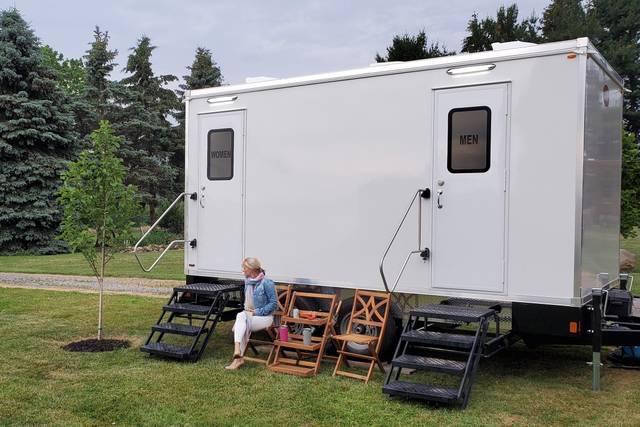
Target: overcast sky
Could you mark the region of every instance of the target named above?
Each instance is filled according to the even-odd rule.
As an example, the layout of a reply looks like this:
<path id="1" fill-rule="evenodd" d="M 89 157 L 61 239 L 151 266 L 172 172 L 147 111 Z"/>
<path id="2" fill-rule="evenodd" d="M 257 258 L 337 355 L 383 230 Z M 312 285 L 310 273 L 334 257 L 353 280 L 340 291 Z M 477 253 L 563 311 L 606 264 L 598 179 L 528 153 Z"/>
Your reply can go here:
<path id="1" fill-rule="evenodd" d="M 111 46 L 119 51 L 117 73 L 114 77 L 119 78 L 130 48 L 142 34 L 149 36 L 156 47 L 152 59 L 155 73 L 181 76 L 187 73 L 186 66 L 193 62 L 195 47 L 202 46 L 210 49 L 221 68 L 227 84 L 242 83 L 246 77 L 258 76 L 287 77 L 360 67 L 372 63 L 376 52 L 383 53 L 394 35 L 407 32 L 413 34 L 424 27 L 430 40 L 442 42 L 448 50 L 459 50 L 465 34 L 466 25 L 472 13 L 477 12 L 480 17 L 493 16 L 500 5 L 512 3 L 493 0 L 289 0 L 223 0 L 137 0 L 113 0 L 109 1 L 79 0 L 0 0 L 0 9 L 17 7 L 40 39 L 68 57 L 81 57 L 86 50 L 96 24 L 111 34 Z M 540 17 L 549 0 L 518 0 L 521 18 L 534 12 Z"/>

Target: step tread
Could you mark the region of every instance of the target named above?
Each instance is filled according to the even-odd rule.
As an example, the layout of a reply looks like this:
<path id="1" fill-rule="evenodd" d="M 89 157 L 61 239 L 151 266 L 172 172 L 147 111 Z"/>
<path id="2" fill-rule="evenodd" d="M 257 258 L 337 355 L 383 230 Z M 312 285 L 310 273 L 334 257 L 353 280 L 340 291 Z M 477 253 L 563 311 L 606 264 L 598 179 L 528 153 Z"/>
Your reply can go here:
<path id="1" fill-rule="evenodd" d="M 200 294 L 213 295 L 222 292 L 230 292 L 237 291 L 241 290 L 241 285 L 237 284 L 230 283 L 224 284 L 200 283 L 195 283 L 173 288 L 174 291 L 183 292 L 189 292 L 195 294 Z"/>
<path id="2" fill-rule="evenodd" d="M 293 365 L 282 363 L 277 364 L 269 365 L 268 368 L 270 371 L 289 374 L 306 377 L 313 376 L 314 374 L 314 367 L 309 367 Z"/>
<path id="3" fill-rule="evenodd" d="M 160 342 L 153 342 L 142 346 L 140 350 L 147 353 L 180 359 L 186 359 L 190 357 L 190 348 L 173 344 L 164 343 Z"/>
<path id="4" fill-rule="evenodd" d="M 164 310 L 179 313 L 194 314 L 198 314 L 205 315 L 209 312 L 210 306 L 206 306 L 186 303 L 174 303 L 172 304 L 164 305 Z"/>
<path id="5" fill-rule="evenodd" d="M 196 326 L 183 324 L 173 323 L 161 323 L 161 324 L 152 325 L 152 329 L 158 332 L 190 336 L 196 336 L 200 332 L 201 328 L 200 326 Z M 204 328 L 203 333 L 208 329 Z"/>
<path id="6" fill-rule="evenodd" d="M 415 330 L 411 330 L 402 334 L 402 339 L 412 342 L 458 348 L 469 349 L 472 347 L 476 336 L 451 333 L 446 333 L 431 331 Z"/>
<path id="7" fill-rule="evenodd" d="M 395 366 L 413 369 L 453 373 L 459 374 L 463 373 L 466 367 L 466 362 L 460 361 L 415 355 L 404 354 L 392 360 L 392 365 Z"/>
<path id="8" fill-rule="evenodd" d="M 449 403 L 455 403 L 458 399 L 458 390 L 439 386 L 402 381 L 395 381 L 383 386 L 383 392 L 390 395 L 396 395 L 438 402 Z"/>
<path id="9" fill-rule="evenodd" d="M 494 309 L 484 308 L 437 304 L 428 304 L 411 310 L 410 314 L 414 316 L 418 316 L 431 318 L 446 319 L 470 322 L 477 322 L 484 318 L 492 317 L 495 313 Z"/>

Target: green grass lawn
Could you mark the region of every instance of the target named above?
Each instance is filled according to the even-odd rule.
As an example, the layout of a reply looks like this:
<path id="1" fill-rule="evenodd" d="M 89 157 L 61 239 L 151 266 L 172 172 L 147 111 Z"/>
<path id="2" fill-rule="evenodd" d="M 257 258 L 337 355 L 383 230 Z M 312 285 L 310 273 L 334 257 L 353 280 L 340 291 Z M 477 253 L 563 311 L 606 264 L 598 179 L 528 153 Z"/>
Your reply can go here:
<path id="1" fill-rule="evenodd" d="M 93 275 L 89 266 L 81 254 L 67 254 L 43 256 L 0 256 L 0 271 L 5 272 L 40 273 L 47 274 L 82 275 Z M 170 250 L 154 269 L 148 273 L 144 272 L 139 266 L 132 253 L 118 253 L 107 265 L 106 275 L 113 277 L 138 277 L 154 279 L 166 279 L 181 280 L 185 277 L 183 273 L 184 266 L 183 250 Z M 143 264 L 148 268 L 158 256 L 158 252 L 140 254 Z"/>
<path id="2" fill-rule="evenodd" d="M 634 271 L 636 273 L 640 273 L 640 235 L 636 237 L 628 239 L 621 239 L 620 246 L 623 250 L 624 249 L 628 250 L 636 255 L 636 263 Z"/>
<path id="3" fill-rule="evenodd" d="M 231 324 L 222 324 L 201 361 L 195 364 L 171 362 L 149 358 L 137 350 L 160 311 L 158 299 L 110 294 L 106 300 L 106 335 L 132 340 L 133 348 L 100 354 L 65 352 L 60 346 L 77 339 L 92 336 L 95 332 L 97 296 L 92 294 L 18 289 L 0 289 L 0 425 L 257 425 L 290 426 L 391 425 L 640 425 L 640 372 L 605 369 L 602 393 L 590 392 L 589 349 L 580 347 L 552 347 L 530 350 L 520 345 L 491 359 L 482 361 L 469 406 L 465 411 L 429 408 L 421 404 L 389 399 L 381 393 L 382 376 L 378 373 L 368 385 L 346 378 L 331 378 L 331 365 L 325 363 L 318 377 L 306 379 L 270 373 L 261 365 L 248 365 L 236 373 L 222 369 L 231 358 Z"/>

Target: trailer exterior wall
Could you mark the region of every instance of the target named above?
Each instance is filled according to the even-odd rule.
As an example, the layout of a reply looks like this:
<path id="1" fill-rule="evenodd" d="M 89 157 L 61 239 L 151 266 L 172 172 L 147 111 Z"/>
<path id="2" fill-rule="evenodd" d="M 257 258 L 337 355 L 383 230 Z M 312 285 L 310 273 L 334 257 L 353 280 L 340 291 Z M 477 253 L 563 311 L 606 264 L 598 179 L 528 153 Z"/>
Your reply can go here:
<path id="1" fill-rule="evenodd" d="M 196 123 L 201 116 L 219 111 L 246 110 L 245 207 L 245 229 L 244 254 L 262 257 L 271 276 L 284 282 L 355 288 L 383 288 L 377 271 L 378 261 L 410 197 L 418 188 L 433 187 L 433 89 L 492 84 L 509 84 L 506 219 L 504 237 L 506 242 L 504 292 L 499 294 L 451 292 L 431 288 L 431 263 L 414 258 L 397 290 L 410 293 L 474 297 L 562 305 L 580 304 L 575 292 L 575 244 L 580 228 L 576 228 L 579 167 L 576 152 L 582 145 L 582 135 L 577 136 L 584 103 L 584 80 L 580 81 L 582 60 L 566 56 L 573 51 L 587 52 L 585 41 L 554 45 L 546 55 L 541 47 L 518 49 L 532 54 L 506 60 L 490 53 L 451 58 L 457 64 L 495 61 L 497 68 L 487 73 L 453 77 L 445 73 L 450 64 L 443 63 L 441 68 L 366 75 L 328 79 L 288 85 L 264 84 L 254 91 L 242 86 L 210 90 L 211 96 L 238 95 L 234 103 L 226 105 L 207 104 L 206 97 L 189 100 L 187 159 L 187 191 L 197 191 L 198 157 L 204 155 Z M 395 277 L 407 252 L 417 247 L 417 218 L 414 209 L 386 261 L 388 277 Z M 186 250 L 185 272 L 192 275 L 239 278 L 242 274 L 200 269 L 195 261 L 197 248 Z M 431 247 L 431 200 L 423 201 L 422 245 Z M 196 203 L 188 202 L 188 238 L 198 238 Z M 474 255 L 460 249 L 461 258 Z M 446 61 L 440 58 L 427 64 Z"/>
<path id="2" fill-rule="evenodd" d="M 579 272 L 576 278 L 576 297 L 590 298 L 592 289 L 617 280 L 619 273 L 620 188 L 621 168 L 621 141 L 623 101 L 622 89 L 593 58 L 589 57 L 586 61 L 585 118 L 584 135 L 582 195 L 582 216 L 581 221 L 582 233 L 580 252 L 577 253 Z"/>

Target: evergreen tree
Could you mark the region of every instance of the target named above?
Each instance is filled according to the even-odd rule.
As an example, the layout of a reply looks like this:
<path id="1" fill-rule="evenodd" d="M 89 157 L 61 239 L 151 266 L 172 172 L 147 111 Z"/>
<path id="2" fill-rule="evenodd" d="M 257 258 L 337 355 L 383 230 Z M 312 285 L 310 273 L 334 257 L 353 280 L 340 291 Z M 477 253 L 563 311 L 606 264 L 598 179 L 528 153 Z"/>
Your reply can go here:
<path id="1" fill-rule="evenodd" d="M 592 32 L 588 30 L 587 15 L 583 7 L 582 0 L 553 0 L 545 10 L 543 14 L 541 26 L 544 40 L 548 42 L 567 40 L 588 36 Z"/>
<path id="2" fill-rule="evenodd" d="M 179 86 L 182 91 L 198 89 L 210 87 L 217 87 L 222 85 L 223 79 L 220 68 L 213 59 L 210 50 L 199 46 L 196 50 L 194 63 L 186 68 L 191 71 L 189 75 L 183 76 L 185 83 Z M 185 92 L 179 93 L 181 95 Z"/>
<path id="3" fill-rule="evenodd" d="M 118 53 L 117 50 L 109 50 L 109 34 L 100 30 L 97 25 L 94 32 L 94 40 L 90 44 L 90 49 L 86 51 L 84 59 L 86 71 L 86 88 L 84 95 L 87 102 L 91 105 L 94 116 L 93 118 L 94 122 L 91 131 L 97 128 L 100 121 L 110 119 L 110 109 L 113 104 L 114 92 L 114 83 L 109 80 L 110 75 L 116 65 L 114 61 Z"/>
<path id="4" fill-rule="evenodd" d="M 536 43 L 540 41 L 538 18 L 533 14 L 529 17 L 518 23 L 518 7 L 514 4 L 506 8 L 502 6 L 498 9 L 495 20 L 493 17 L 487 17 L 480 21 L 476 13 L 473 14 L 467 26 L 467 37 L 463 40 L 462 52 L 475 52 L 491 50 L 491 44 L 495 42 L 523 41 Z"/>
<path id="5" fill-rule="evenodd" d="M 74 147 L 73 117 L 67 108 L 67 98 L 56 82 L 54 71 L 46 67 L 38 39 L 16 9 L 0 11 L 0 165 L 0 253 L 26 251 L 38 253 L 53 253 L 64 249 L 63 243 L 54 240 L 60 220 L 60 213 L 55 199 L 60 183 L 59 178 L 67 160 L 71 159 Z"/>
<path id="6" fill-rule="evenodd" d="M 426 35 L 425 30 L 421 30 L 415 37 L 408 34 L 394 36 L 391 46 L 387 47 L 387 55 L 383 57 L 377 53 L 375 58 L 376 62 L 407 61 L 445 56 L 454 54 L 456 52 L 448 52 L 444 46 L 441 48 L 438 42 L 429 44 Z"/>
<path id="7" fill-rule="evenodd" d="M 631 92 L 624 94 L 625 104 L 624 117 L 629 129 L 637 135 L 640 134 L 640 2 L 624 0 L 592 0 L 588 13 L 598 25 L 592 40 L 598 49 L 624 79 L 626 88 Z"/>
<path id="8" fill-rule="evenodd" d="M 113 121 L 116 133 L 124 138 L 120 153 L 128 170 L 126 182 L 137 187 L 143 202 L 148 208 L 151 222 L 155 221 L 157 204 L 164 197 L 173 196 L 176 171 L 170 163 L 171 155 L 175 150 L 175 137 L 168 119 L 176 114 L 179 104 L 176 94 L 163 86 L 178 79 L 172 75 L 155 76 L 150 59 L 154 49 L 148 37 L 142 36 L 129 55 L 125 71 L 131 74 L 120 82 L 121 90 L 116 95 L 122 108 L 117 111 L 117 119 Z"/>
<path id="9" fill-rule="evenodd" d="M 176 91 L 182 101 L 185 91 L 213 87 L 221 86 L 223 82 L 223 78 L 218 64 L 214 61 L 210 50 L 199 46 L 196 50 L 194 60 L 191 66 L 185 67 L 190 71 L 189 75 L 183 76 L 184 83 L 179 85 L 179 90 Z M 184 191 L 184 151 L 185 129 L 185 113 L 184 104 L 180 103 L 180 108 L 176 115 L 178 126 L 173 127 L 174 151 L 171 157 L 171 164 L 174 168 L 176 172 L 176 178 L 175 185 L 176 191 Z M 180 221 L 176 219 L 173 223 L 179 226 Z M 179 232 L 183 227 L 179 227 L 172 231 Z"/>

